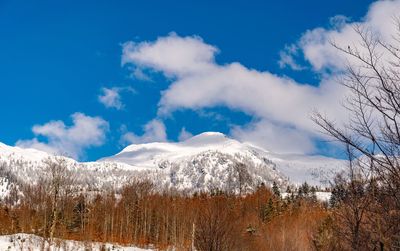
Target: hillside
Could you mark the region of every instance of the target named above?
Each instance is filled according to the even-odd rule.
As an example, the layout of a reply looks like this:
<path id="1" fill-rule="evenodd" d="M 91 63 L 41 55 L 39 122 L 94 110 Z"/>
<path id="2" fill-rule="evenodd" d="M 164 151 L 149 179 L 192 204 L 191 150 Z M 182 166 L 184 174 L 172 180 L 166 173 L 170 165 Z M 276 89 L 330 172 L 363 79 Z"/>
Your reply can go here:
<path id="1" fill-rule="evenodd" d="M 271 185 L 274 181 L 283 188 L 290 183 L 296 185 L 306 182 L 313 185 L 325 186 L 324 180 L 344 167 L 344 161 L 318 156 L 304 156 L 272 153 L 257 147 L 231 139 L 220 133 L 208 132 L 200 134 L 182 142 L 174 143 L 161 143 L 157 142 L 145 144 L 129 145 L 118 154 L 92 162 L 78 162 L 72 159 L 63 157 L 77 187 L 88 190 L 118 189 L 133 178 L 150 180 L 160 188 L 169 188 L 190 193 L 194 192 L 220 190 L 238 193 L 244 191 L 249 191 L 261 184 Z M 11 187 L 36 184 L 47 177 L 44 161 L 49 158 L 53 159 L 57 157 L 32 149 L 25 149 L 0 144 L 0 196 L 3 197 L 9 194 Z"/>

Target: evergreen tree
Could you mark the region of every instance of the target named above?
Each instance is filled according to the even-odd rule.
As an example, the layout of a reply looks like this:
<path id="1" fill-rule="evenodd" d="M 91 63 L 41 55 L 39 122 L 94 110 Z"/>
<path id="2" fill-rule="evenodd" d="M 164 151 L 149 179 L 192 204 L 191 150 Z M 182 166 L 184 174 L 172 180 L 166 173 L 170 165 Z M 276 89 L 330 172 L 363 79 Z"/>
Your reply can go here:
<path id="1" fill-rule="evenodd" d="M 317 201 L 317 197 L 316 193 L 317 189 L 313 186 L 311 186 L 310 191 L 309 197 L 311 200 L 311 201 L 315 202 Z"/>
<path id="2" fill-rule="evenodd" d="M 262 205 L 261 210 L 261 219 L 263 222 L 267 222 L 271 220 L 273 218 L 275 209 L 274 204 L 272 198 L 269 198 L 268 202 Z"/>
<path id="3" fill-rule="evenodd" d="M 280 190 L 276 182 L 274 180 L 273 184 L 272 189 L 275 196 L 280 198 L 281 194 L 280 196 Z"/>

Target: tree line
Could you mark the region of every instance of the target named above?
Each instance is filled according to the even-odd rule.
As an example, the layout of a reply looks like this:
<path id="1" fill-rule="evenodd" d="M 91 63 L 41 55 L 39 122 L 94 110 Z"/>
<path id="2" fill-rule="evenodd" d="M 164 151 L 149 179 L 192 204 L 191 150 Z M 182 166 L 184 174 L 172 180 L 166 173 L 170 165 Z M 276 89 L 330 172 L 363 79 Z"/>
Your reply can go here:
<path id="1" fill-rule="evenodd" d="M 62 159 L 46 162 L 49 178 L 35 185 L 23 187 L 21 193 L 12 193 L 9 198 L 1 203 L 0 212 L 0 234 L 29 233 L 41 236 L 50 241 L 56 239 L 70 239 L 82 241 L 90 241 L 107 242 L 145 247 L 153 246 L 162 249 L 174 247 L 178 250 L 298 250 L 299 246 L 304 250 L 312 249 L 315 231 L 329 212 L 325 204 L 319 203 L 303 194 L 290 196 L 286 199 L 281 198 L 276 185 L 273 190 L 263 185 L 259 186 L 256 191 L 243 195 L 215 191 L 211 193 L 200 193 L 189 196 L 172 190 L 159 191 L 150 181 L 134 180 L 117 191 L 96 192 L 74 191 L 73 181 Z"/>

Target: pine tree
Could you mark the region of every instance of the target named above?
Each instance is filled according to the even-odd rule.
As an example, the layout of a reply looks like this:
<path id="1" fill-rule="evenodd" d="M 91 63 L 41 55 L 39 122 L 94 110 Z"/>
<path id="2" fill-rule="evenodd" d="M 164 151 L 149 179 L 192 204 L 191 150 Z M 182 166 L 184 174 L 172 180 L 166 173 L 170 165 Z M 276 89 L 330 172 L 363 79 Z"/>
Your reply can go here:
<path id="1" fill-rule="evenodd" d="M 317 201 L 317 197 L 316 193 L 317 189 L 313 186 L 312 185 L 310 189 L 310 193 L 309 197 L 311 200 L 311 201 L 315 202 Z"/>
<path id="2" fill-rule="evenodd" d="M 271 220 L 273 218 L 275 210 L 274 204 L 272 198 L 269 198 L 268 202 L 262 205 L 261 210 L 261 219 L 263 222 L 267 222 Z"/>
<path id="3" fill-rule="evenodd" d="M 281 194 L 280 196 L 280 190 L 276 182 L 274 180 L 273 184 L 272 189 L 275 196 L 280 198 Z"/>

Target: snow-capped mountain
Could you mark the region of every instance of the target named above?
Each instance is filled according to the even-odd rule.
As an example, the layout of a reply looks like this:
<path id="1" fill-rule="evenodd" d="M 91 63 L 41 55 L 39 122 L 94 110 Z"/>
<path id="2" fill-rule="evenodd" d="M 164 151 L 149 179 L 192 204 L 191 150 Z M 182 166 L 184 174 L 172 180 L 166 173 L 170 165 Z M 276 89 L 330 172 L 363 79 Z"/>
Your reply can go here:
<path id="1" fill-rule="evenodd" d="M 133 178 L 151 180 L 158 188 L 170 188 L 188 192 L 221 190 L 230 191 L 237 193 L 250 190 L 261 184 L 271 185 L 274 181 L 282 187 L 290 183 L 299 184 L 305 181 L 314 185 L 323 185 L 322 180 L 331 177 L 336 172 L 343 169 L 346 164 L 342 161 L 330 158 L 292 155 L 287 155 L 272 153 L 257 147 L 231 139 L 220 133 L 208 132 L 200 134 L 182 142 L 174 143 L 153 143 L 130 145 L 114 156 L 104 158 L 94 162 L 78 162 L 72 159 L 64 157 L 69 171 L 77 187 L 90 190 L 117 189 L 128 182 Z M 10 191 L 12 187 L 38 183 L 48 175 L 44 163 L 46 159 L 55 157 L 41 151 L 8 146 L 0 143 L 0 198 L 6 196 Z"/>
<path id="2" fill-rule="evenodd" d="M 236 140 L 232 139 L 221 133 L 215 132 L 205 132 L 189 139 L 183 142 L 173 143 L 153 143 L 133 145 L 128 146 L 119 153 L 113 156 L 101 159 L 99 161 L 117 162 L 139 167 L 153 168 L 157 166 L 161 168 L 178 164 L 188 164 L 190 169 L 191 163 L 204 159 L 209 162 L 208 167 L 213 168 L 221 164 L 217 161 L 223 156 L 228 157 L 236 157 L 237 161 L 248 161 L 255 166 L 260 165 L 264 167 L 263 172 L 271 172 L 291 183 L 298 184 L 305 182 L 314 185 L 323 185 L 326 180 L 339 171 L 343 170 L 346 164 L 345 161 L 321 156 L 312 156 L 289 154 L 279 154 L 268 151 L 247 143 L 242 143 Z M 216 163 L 211 163 L 213 156 Z M 202 163 L 204 167 L 208 165 Z"/>

